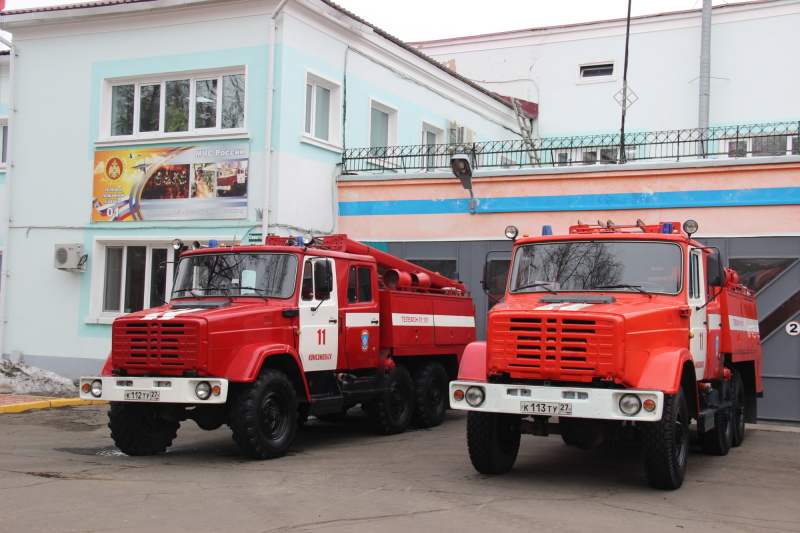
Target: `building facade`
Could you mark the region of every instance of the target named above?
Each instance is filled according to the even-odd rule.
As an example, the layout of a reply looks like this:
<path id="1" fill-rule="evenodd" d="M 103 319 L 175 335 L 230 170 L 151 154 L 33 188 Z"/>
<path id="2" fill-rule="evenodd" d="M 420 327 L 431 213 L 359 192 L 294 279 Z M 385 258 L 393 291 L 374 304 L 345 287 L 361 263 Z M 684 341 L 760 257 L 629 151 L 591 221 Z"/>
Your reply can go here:
<path id="1" fill-rule="evenodd" d="M 510 105 L 351 14 L 323 0 L 260 1 L 246 0 L 128 0 L 8 12 L 0 15 L 0 28 L 12 33 L 10 89 L 0 85 L 0 97 L 10 93 L 11 155 L 3 191 L 10 210 L 4 218 L 2 305 L 2 355 L 71 377 L 99 371 L 109 351 L 112 321 L 123 314 L 161 304 L 169 298 L 174 260 L 173 240 L 246 244 L 268 235 L 339 232 L 337 182 L 343 150 L 348 146 L 369 147 L 374 169 L 393 172 L 382 160 L 382 147 L 440 140 L 451 123 L 469 124 L 476 140 L 514 137 L 518 118 Z"/>
<path id="2" fill-rule="evenodd" d="M 339 190 L 342 229 L 362 238 L 390 241 L 389 250 L 421 263 L 457 272 L 477 298 L 479 331 L 485 329 L 485 313 L 494 301 L 479 290 L 485 259 L 490 269 L 501 269 L 511 244 L 502 238 L 504 228 L 511 223 L 525 233 L 536 234 L 547 224 L 559 235 L 578 222 L 631 224 L 640 219 L 646 222 L 698 220 L 700 240 L 721 249 L 746 285 L 757 292 L 764 357 L 765 397 L 759 401 L 759 415 L 763 420 L 800 424 L 800 336 L 792 334 L 800 318 L 800 103 L 796 95 L 800 85 L 800 70 L 775 68 L 770 56 L 793 45 L 792 29 L 800 23 L 800 3 L 796 0 L 769 0 L 721 5 L 712 9 L 710 29 L 710 91 L 707 129 L 698 129 L 702 18 L 701 9 L 631 19 L 627 81 L 635 100 L 626 110 L 625 137 L 621 136 L 620 94 L 625 60 L 626 19 L 558 27 L 540 28 L 419 43 L 415 47 L 489 89 L 538 104 L 538 114 L 527 143 L 480 143 L 465 147 L 476 167 L 472 191 L 477 201 L 476 209 L 468 209 L 469 196 L 447 172 L 394 176 L 376 175 L 365 169 L 341 178 Z M 345 167 L 362 169 L 357 154 L 345 153 Z"/>

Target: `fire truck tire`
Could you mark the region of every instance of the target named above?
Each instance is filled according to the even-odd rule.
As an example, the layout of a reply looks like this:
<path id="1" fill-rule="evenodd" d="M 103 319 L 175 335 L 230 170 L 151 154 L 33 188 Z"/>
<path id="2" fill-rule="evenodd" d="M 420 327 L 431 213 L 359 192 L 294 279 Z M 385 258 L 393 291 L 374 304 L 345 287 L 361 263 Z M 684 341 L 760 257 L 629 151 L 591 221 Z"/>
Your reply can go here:
<path id="1" fill-rule="evenodd" d="M 734 371 L 731 379 L 733 400 L 732 415 L 732 423 L 733 429 L 731 446 L 736 447 L 741 445 L 745 437 L 746 401 L 743 381 L 740 373 Z"/>
<path id="2" fill-rule="evenodd" d="M 405 431 L 411 420 L 413 401 L 413 386 L 411 378 L 406 368 L 397 364 L 395 370 L 387 374 L 386 381 L 387 391 L 377 399 L 363 405 L 362 406 L 366 412 L 369 423 L 377 433 L 385 435 L 397 434 Z"/>
<path id="3" fill-rule="evenodd" d="M 664 396 L 665 403 L 661 421 L 641 424 L 641 432 L 644 464 L 647 478 L 652 487 L 667 490 L 674 490 L 680 487 L 684 481 L 688 456 L 689 442 L 689 425 L 690 421 L 684 393 L 682 387 L 677 393 Z"/>
<path id="4" fill-rule="evenodd" d="M 245 456 L 254 459 L 270 459 L 282 456 L 292 443 L 297 426 L 298 411 L 296 393 L 289 379 L 280 371 L 273 369 L 263 369 L 257 378 L 236 396 L 231 409 L 230 424 L 233 434 L 233 438 Z"/>
<path id="5" fill-rule="evenodd" d="M 109 421 L 108 426 L 111 430 L 111 436 L 119 450 L 130 456 L 141 456 L 158 454 L 166 451 L 176 437 L 181 423 L 173 417 L 168 416 L 167 408 L 159 404 L 141 403 L 111 402 L 110 409 L 108 413 Z"/>
<path id="6" fill-rule="evenodd" d="M 448 404 L 447 400 L 448 392 L 448 379 L 445 369 L 440 363 L 433 361 L 418 368 L 414 373 L 413 385 L 414 389 L 414 403 L 411 424 L 420 428 L 426 428 L 438 426 L 443 422 Z"/>
<path id="7" fill-rule="evenodd" d="M 712 455 L 723 456 L 728 453 L 732 445 L 734 429 L 733 412 L 733 405 L 732 407 L 719 410 L 714 414 L 714 428 L 699 435 L 701 447 L 704 453 Z M 731 382 L 726 400 L 733 400 L 733 388 Z"/>
<path id="8" fill-rule="evenodd" d="M 519 416 L 499 413 L 488 413 L 469 411 L 467 421 L 467 439 L 469 455 L 474 468 L 479 472 L 485 474 L 502 474 L 510 471 L 516 460 L 519 450 L 521 433 Z"/>

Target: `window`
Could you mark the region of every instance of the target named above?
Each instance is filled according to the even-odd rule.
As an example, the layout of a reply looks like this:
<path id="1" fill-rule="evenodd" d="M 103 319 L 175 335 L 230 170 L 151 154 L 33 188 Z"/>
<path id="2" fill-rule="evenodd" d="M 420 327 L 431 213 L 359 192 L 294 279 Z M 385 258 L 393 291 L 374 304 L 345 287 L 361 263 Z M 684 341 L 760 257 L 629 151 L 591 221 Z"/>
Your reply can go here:
<path id="1" fill-rule="evenodd" d="M 0 134 L 2 135 L 2 139 L 0 139 L 0 149 L 1 153 L 0 164 L 5 165 L 7 161 L 8 153 L 8 124 L 5 122 L 0 122 Z"/>
<path id="2" fill-rule="evenodd" d="M 579 82 L 602 81 L 614 81 L 614 62 L 604 62 L 602 63 L 595 63 L 579 65 Z"/>
<path id="3" fill-rule="evenodd" d="M 693 251 L 690 257 L 689 287 L 689 293 L 688 295 L 689 299 L 698 299 L 701 297 L 700 282 L 699 252 Z"/>
<path id="4" fill-rule="evenodd" d="M 386 148 L 397 145 L 397 110 L 375 101 L 371 101 L 370 126 L 370 155 L 375 156 L 386 156 L 387 152 Z"/>
<path id="5" fill-rule="evenodd" d="M 339 144 L 339 112 L 340 90 L 339 85 L 331 81 L 308 72 L 306 76 L 305 97 L 304 134 L 313 139 L 334 144 Z"/>
<path id="6" fill-rule="evenodd" d="M 728 157 L 747 157 L 747 141 L 741 140 L 743 141 L 728 141 Z"/>
<path id="7" fill-rule="evenodd" d="M 457 275 L 457 259 L 408 259 L 408 261 L 420 267 L 451 279 L 455 279 Z"/>
<path id="8" fill-rule="evenodd" d="M 442 156 L 437 157 L 437 145 L 443 144 L 444 130 L 427 123 L 423 122 L 422 129 L 422 140 L 424 164 L 425 171 L 432 171 L 439 167 L 443 168 L 447 166 Z"/>
<path id="9" fill-rule="evenodd" d="M 172 236 L 157 239 L 103 240 L 95 240 L 92 255 L 90 312 L 86 322 L 109 324 L 120 315 L 163 305 L 168 301 L 173 281 L 174 266 L 177 255 L 167 243 L 171 242 Z"/>
<path id="10" fill-rule="evenodd" d="M 739 282 L 751 290 L 757 293 L 771 281 L 779 276 L 797 260 L 797 257 L 789 258 L 732 258 L 729 260 L 730 268 L 736 271 L 739 276 Z"/>
<path id="11" fill-rule="evenodd" d="M 492 259 L 487 260 L 484 271 L 486 277 L 484 281 L 487 293 L 489 297 L 487 301 L 487 311 L 503 299 L 505 295 L 506 283 L 510 266 L 510 258 Z"/>
<path id="12" fill-rule="evenodd" d="M 370 267 L 359 267 L 351 266 L 349 273 L 347 299 L 348 303 L 363 303 L 372 301 L 372 279 Z"/>
<path id="13" fill-rule="evenodd" d="M 782 135 L 759 135 L 749 138 L 727 140 L 727 153 L 728 157 L 766 156 L 795 155 L 799 153 L 800 144 L 797 137 Z"/>
<path id="14" fill-rule="evenodd" d="M 245 75 L 240 72 L 225 72 L 182 77 L 115 82 L 110 82 L 110 113 L 108 127 L 109 137 L 141 136 L 150 137 L 168 134 L 212 133 L 220 131 L 244 128 L 246 86 Z"/>
<path id="15" fill-rule="evenodd" d="M 107 246 L 105 251 L 104 283 L 102 313 L 130 313 L 165 304 L 167 298 L 167 274 L 166 263 L 169 249 L 144 246 Z"/>
<path id="16" fill-rule="evenodd" d="M 760 136 L 752 139 L 753 145 L 753 155 L 757 156 L 782 155 L 786 155 L 787 147 L 787 139 L 785 136 L 773 135 L 771 136 Z"/>

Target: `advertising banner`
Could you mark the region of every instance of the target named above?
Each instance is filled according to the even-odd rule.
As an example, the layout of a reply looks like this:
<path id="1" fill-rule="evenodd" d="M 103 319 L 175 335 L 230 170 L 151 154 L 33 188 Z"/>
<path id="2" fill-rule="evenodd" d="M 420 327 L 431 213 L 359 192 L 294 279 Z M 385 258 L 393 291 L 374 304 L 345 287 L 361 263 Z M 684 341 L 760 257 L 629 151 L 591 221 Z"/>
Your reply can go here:
<path id="1" fill-rule="evenodd" d="M 249 148 L 247 143 L 223 144 L 99 151 L 95 151 L 92 209 L 92 221 L 104 222 L 223 219 L 245 218 L 247 214 L 247 203 Z"/>

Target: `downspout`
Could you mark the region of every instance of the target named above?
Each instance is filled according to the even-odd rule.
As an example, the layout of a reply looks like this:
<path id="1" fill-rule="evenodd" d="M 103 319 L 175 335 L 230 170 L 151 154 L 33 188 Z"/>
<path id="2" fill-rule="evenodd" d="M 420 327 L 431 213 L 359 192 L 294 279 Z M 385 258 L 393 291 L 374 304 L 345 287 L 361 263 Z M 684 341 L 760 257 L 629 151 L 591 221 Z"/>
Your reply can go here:
<path id="1" fill-rule="evenodd" d="M 289 0 L 281 0 L 269 19 L 268 34 L 268 74 L 267 83 L 265 144 L 264 159 L 264 172 L 262 202 L 262 234 L 265 238 L 269 232 L 270 192 L 271 177 L 272 129 L 274 97 L 274 80 L 275 44 L 276 20 Z"/>
<path id="2" fill-rule="evenodd" d="M 701 45 L 700 62 L 699 85 L 699 109 L 698 128 L 701 134 L 700 151 L 700 155 L 705 158 L 707 153 L 706 148 L 708 135 L 709 119 L 710 95 L 710 55 L 711 33 L 712 0 L 703 0 L 701 31 Z"/>
<path id="3" fill-rule="evenodd" d="M 9 61 L 9 97 L 8 130 L 6 141 L 7 147 L 5 192 L 3 202 L 4 213 L 2 224 L 2 266 L 0 270 L 0 359 L 2 359 L 4 344 L 4 338 L 5 324 L 7 320 L 6 313 L 6 297 L 9 274 L 8 270 L 9 236 L 11 217 L 10 211 L 11 205 L 10 195 L 11 191 L 11 177 L 13 164 L 11 160 L 12 146 L 11 139 L 13 130 L 12 125 L 14 113 L 14 86 L 15 58 L 17 54 L 16 48 L 12 42 L 0 36 L 0 43 L 10 48 Z"/>

